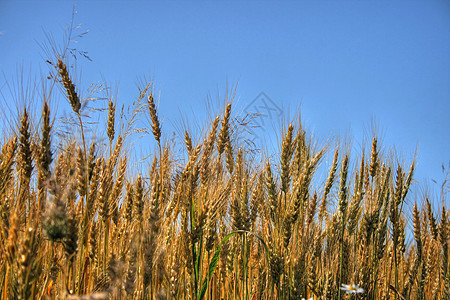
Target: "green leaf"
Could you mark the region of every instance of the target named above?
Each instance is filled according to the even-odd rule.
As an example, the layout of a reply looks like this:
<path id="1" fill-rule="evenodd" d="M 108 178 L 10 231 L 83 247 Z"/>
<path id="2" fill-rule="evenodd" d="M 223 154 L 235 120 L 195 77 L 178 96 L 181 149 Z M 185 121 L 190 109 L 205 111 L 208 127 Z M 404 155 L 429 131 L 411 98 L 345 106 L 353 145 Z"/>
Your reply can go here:
<path id="1" fill-rule="evenodd" d="M 232 232 L 224 237 L 218 247 L 213 256 L 209 265 L 208 271 L 205 279 L 202 286 L 199 296 L 198 295 L 198 300 L 202 300 L 204 297 L 206 293 L 208 286 L 208 282 L 211 282 L 210 281 L 219 261 L 221 251 L 224 243 L 226 243 L 233 235 L 238 234 L 250 234 L 256 237 L 263 245 L 266 251 L 266 257 L 268 261 L 269 259 L 269 251 L 268 247 L 264 241 L 262 237 L 255 233 L 249 231 L 243 230 L 238 230 L 233 232 Z"/>

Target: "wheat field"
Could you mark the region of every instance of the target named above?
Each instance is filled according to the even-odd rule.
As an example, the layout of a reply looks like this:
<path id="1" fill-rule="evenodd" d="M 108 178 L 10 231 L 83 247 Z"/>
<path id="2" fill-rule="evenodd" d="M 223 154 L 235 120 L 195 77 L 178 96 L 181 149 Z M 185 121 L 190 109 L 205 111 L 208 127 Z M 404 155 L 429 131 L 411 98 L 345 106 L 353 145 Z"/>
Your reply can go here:
<path id="1" fill-rule="evenodd" d="M 164 135 L 155 102 L 152 82 L 142 86 L 127 121 L 132 124 L 139 113 L 147 116 L 151 126 L 146 133 L 155 139 L 155 151 L 148 156 L 148 171 L 137 171 L 129 153 L 133 130 L 117 130 L 117 123 L 125 118 L 112 99 L 108 99 L 103 132 L 90 133 L 85 110 L 66 59 L 62 57 L 50 62 L 55 88 L 69 102 L 74 123 L 72 133 L 61 136 L 55 128 L 56 117 L 47 98 L 40 100 L 40 118 L 30 119 L 30 112 L 21 107 L 14 130 L 9 134 L 3 133 L 0 158 L 0 299 L 450 299 L 449 242 L 449 218 L 444 201 L 414 197 L 409 192 L 414 180 L 415 160 L 406 163 L 380 149 L 377 135 L 357 154 L 342 143 L 329 142 L 321 147 L 298 121 L 286 125 L 278 153 L 258 159 L 239 137 L 243 130 L 234 117 L 231 100 L 207 127 L 197 142 L 188 129 L 184 131 L 182 151 L 176 150 Z M 325 165 L 328 174 L 323 183 L 313 184 L 318 169 L 329 156 L 331 164 Z M 444 182 L 443 199 L 448 191 L 448 184 Z M 433 211 L 431 203 L 443 203 Z"/>

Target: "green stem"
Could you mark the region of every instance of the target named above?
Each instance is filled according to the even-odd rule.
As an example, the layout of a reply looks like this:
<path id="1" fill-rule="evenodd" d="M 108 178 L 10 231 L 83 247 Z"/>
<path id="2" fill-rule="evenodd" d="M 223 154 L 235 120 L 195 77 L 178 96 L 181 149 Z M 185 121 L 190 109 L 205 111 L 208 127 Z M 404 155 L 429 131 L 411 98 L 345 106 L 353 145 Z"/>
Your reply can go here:
<path id="1" fill-rule="evenodd" d="M 341 289 L 340 289 L 342 282 L 343 266 L 342 268 L 343 256 L 343 247 L 344 241 L 345 223 L 345 216 L 343 216 L 342 228 L 340 240 L 340 254 L 339 273 L 338 292 L 338 300 L 340 300 L 342 296 L 341 295 Z"/>
<path id="2" fill-rule="evenodd" d="M 242 245 L 243 265 L 243 269 L 244 275 L 243 273 L 244 279 L 243 277 L 244 283 L 244 299 L 247 300 L 248 300 L 248 278 L 247 274 L 248 270 L 247 251 L 247 239 L 246 235 L 243 235 L 242 239 L 243 241 Z"/>
<path id="3" fill-rule="evenodd" d="M 197 254 L 196 247 L 195 243 L 192 243 L 192 249 L 191 247 L 192 252 L 192 256 L 194 272 L 194 299 L 196 299 L 198 294 L 198 279 L 197 258 Z M 193 197 L 192 195 L 191 199 L 190 220 L 191 234 L 193 234 L 195 230 L 195 211 Z"/>
<path id="4" fill-rule="evenodd" d="M 395 242 L 394 243 L 394 250 L 393 248 L 394 254 L 394 258 L 395 276 L 395 286 L 397 291 L 399 290 L 398 275 L 397 257 L 397 246 Z M 398 297 L 396 293 L 395 299 L 399 298 Z"/>
<path id="5" fill-rule="evenodd" d="M 84 236 L 87 224 L 85 218 L 83 218 L 82 227 L 81 225 L 82 242 L 80 246 L 79 257 L 79 271 L 77 291 L 78 293 L 82 292 L 83 284 L 83 275 L 84 261 L 83 257 L 84 253 Z M 87 203 L 87 198 L 89 182 L 89 170 L 85 139 L 83 123 L 82 122 L 81 116 L 78 112 L 77 114 L 80 125 L 80 127 L 82 138 L 84 155 L 85 171 L 85 194 L 84 199 L 80 199 L 80 201 L 84 201 L 84 203 Z M 83 210 L 83 214 L 85 213 Z"/>
<path id="6" fill-rule="evenodd" d="M 211 260 L 210 259 L 210 251 L 208 251 L 207 254 L 207 261 Z M 209 277 L 205 278 L 207 279 L 207 285 L 209 288 L 210 284 L 210 280 Z M 208 292 L 207 295 L 207 300 L 209 300 L 211 297 L 211 292 Z"/>

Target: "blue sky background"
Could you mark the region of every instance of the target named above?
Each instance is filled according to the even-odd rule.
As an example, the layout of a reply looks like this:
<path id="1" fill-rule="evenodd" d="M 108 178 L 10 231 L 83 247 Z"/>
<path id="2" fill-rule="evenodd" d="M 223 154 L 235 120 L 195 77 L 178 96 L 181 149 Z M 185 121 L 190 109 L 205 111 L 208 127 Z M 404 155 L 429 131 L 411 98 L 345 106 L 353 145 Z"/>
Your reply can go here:
<path id="1" fill-rule="evenodd" d="M 181 114 L 188 118 L 195 115 L 200 125 L 206 120 L 208 99 L 219 109 L 219 98 L 223 100 L 226 90 L 238 83 L 235 112 L 243 111 L 262 91 L 284 111 L 284 120 L 289 120 L 300 107 L 304 124 L 322 143 L 332 136 L 352 137 L 354 152 L 359 152 L 363 141 L 371 139 L 373 123 L 377 126 L 384 150 L 394 148 L 408 164 L 418 149 L 416 181 L 438 191 L 438 185 L 445 177 L 440 166 L 450 163 L 450 1 L 272 1 L 182 1 L 157 2 L 149 1 L 77 1 L 75 23 L 83 26 L 77 33 L 90 30 L 75 46 L 80 50 L 87 51 L 92 61 L 78 59 L 78 71 L 82 72 L 80 85 L 86 87 L 92 82 L 106 80 L 113 85 L 119 83 L 118 104 L 130 103 L 137 95 L 136 83 L 143 78 L 154 79 L 159 96 L 159 113 L 163 122 L 163 132 L 167 137 L 180 127 Z M 18 65 L 37 73 L 46 71 L 45 56 L 39 44 L 46 41 L 44 31 L 52 34 L 58 42 L 71 18 L 73 1 L 9 1 L 1 0 L 0 5 L 0 90 L 4 98 L 7 93 L 5 81 L 17 77 Z M 272 117 L 257 134 L 276 142 L 276 135 L 271 134 L 273 128 L 280 128 L 280 118 Z"/>

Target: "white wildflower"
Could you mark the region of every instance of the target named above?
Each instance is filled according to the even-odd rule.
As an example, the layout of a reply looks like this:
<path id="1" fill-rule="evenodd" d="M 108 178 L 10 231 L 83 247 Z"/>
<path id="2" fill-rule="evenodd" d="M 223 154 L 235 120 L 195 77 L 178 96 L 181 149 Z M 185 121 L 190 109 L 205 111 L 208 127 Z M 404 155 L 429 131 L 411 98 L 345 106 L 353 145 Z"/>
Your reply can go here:
<path id="1" fill-rule="evenodd" d="M 353 294 L 364 293 L 364 289 L 357 286 L 358 285 L 352 284 L 349 285 L 343 284 L 342 285 L 340 288 L 342 290 L 348 293 Z"/>

